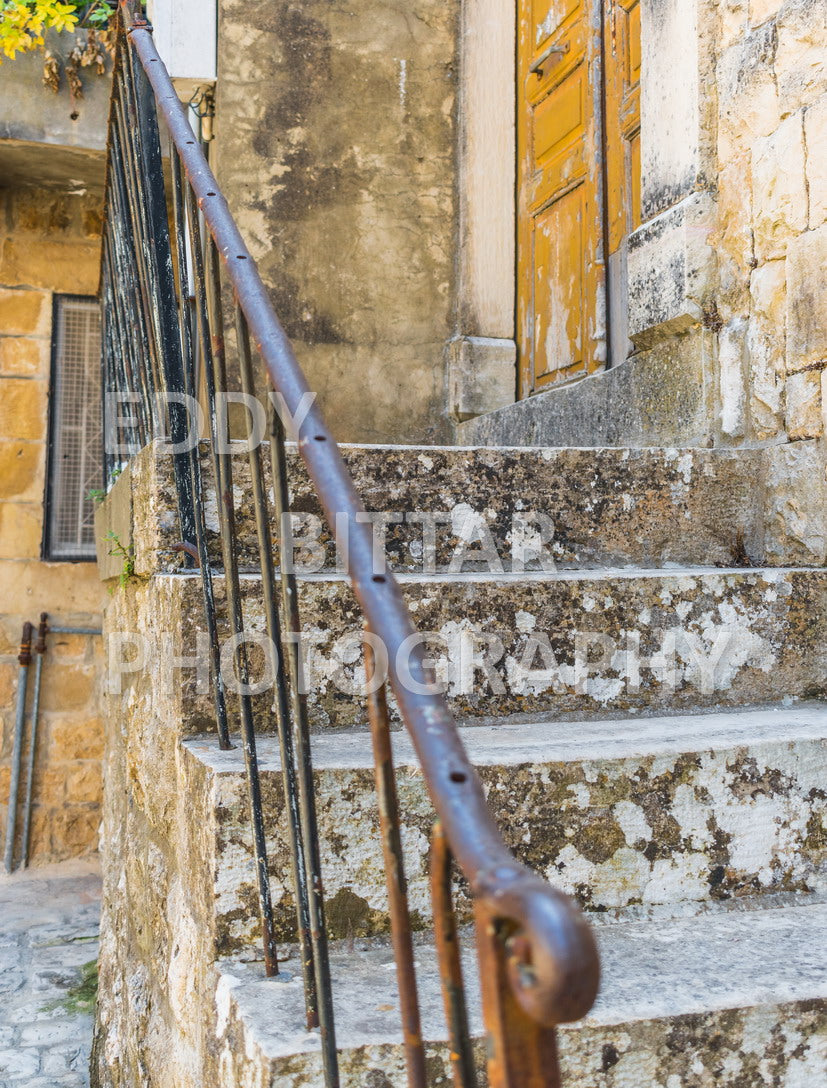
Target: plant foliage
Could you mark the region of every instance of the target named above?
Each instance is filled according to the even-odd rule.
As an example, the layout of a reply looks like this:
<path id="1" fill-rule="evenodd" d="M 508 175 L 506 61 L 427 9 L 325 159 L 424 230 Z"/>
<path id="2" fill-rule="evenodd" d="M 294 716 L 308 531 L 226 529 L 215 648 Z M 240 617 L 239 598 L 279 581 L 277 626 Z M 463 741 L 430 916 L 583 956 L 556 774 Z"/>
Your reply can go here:
<path id="1" fill-rule="evenodd" d="M 69 0 L 0 0 L 0 53 L 9 58 L 44 46 L 44 35 L 47 30 L 72 31 L 81 24 L 97 29 L 105 29 L 115 14 L 115 4 L 101 0 L 93 2 L 73 2 Z"/>

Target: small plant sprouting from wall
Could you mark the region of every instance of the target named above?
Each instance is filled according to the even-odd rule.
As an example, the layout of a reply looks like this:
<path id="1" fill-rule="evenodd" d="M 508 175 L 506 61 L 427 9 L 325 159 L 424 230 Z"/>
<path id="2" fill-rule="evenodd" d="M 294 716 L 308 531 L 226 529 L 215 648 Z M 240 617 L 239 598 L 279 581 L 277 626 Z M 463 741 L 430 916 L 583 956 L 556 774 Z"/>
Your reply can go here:
<path id="1" fill-rule="evenodd" d="M 118 578 L 118 586 L 122 589 L 126 587 L 134 576 L 135 562 L 132 547 L 125 547 L 113 529 L 105 535 L 105 540 L 111 544 L 108 554 L 119 558 L 123 561 Z M 110 591 L 111 595 L 114 591 L 114 587 Z"/>
<path id="2" fill-rule="evenodd" d="M 65 73 L 72 102 L 83 97 L 82 69 L 88 69 L 100 76 L 107 74 L 105 52 L 113 56 L 115 43 L 113 24 L 117 6 L 108 0 L 81 3 L 70 0 L 0 0 L 0 53 L 11 60 L 19 54 L 39 50 L 44 53 L 43 83 L 55 93 L 59 91 Z M 83 27 L 89 28 L 85 38 L 77 37 L 67 58 L 59 56 L 45 47 L 45 33 L 49 30 L 72 32 Z"/>

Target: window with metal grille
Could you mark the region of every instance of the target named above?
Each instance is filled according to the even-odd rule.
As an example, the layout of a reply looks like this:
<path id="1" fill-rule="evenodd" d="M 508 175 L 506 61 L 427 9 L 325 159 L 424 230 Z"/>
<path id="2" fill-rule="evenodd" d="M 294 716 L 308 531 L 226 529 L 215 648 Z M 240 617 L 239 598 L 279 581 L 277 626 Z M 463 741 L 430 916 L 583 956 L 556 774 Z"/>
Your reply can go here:
<path id="1" fill-rule="evenodd" d="M 98 300 L 82 296 L 56 295 L 54 299 L 49 420 L 49 443 L 44 528 L 44 558 L 54 560 L 93 560 L 95 556 L 94 523 L 94 501 L 89 494 L 91 490 L 100 488 L 102 483 L 102 418 L 100 393 L 101 347 L 100 314 Z"/>

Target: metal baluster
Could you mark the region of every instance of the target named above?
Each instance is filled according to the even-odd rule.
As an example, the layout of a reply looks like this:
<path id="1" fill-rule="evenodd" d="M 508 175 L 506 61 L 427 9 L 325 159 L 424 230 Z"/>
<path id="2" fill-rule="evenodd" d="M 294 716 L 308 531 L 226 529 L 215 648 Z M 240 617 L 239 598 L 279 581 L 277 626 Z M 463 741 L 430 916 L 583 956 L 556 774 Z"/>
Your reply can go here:
<path id="1" fill-rule="evenodd" d="M 519 971 L 519 961 L 507 930 L 488 905 L 478 900 L 475 904 L 475 917 L 488 1064 L 489 1088 L 561 1088 L 555 1029 L 542 1024 L 528 1014 L 518 1002 L 510 975 L 512 970 Z"/>
<path id="2" fill-rule="evenodd" d="M 142 421 L 145 442 L 152 437 L 152 423 L 150 393 L 152 388 L 151 361 L 148 335 L 144 322 L 144 315 L 139 302 L 141 298 L 140 288 L 135 277 L 137 262 L 134 237 L 125 190 L 123 154 L 117 123 L 110 134 L 109 191 L 110 204 L 107 210 L 107 231 L 111 252 L 111 265 L 124 289 L 113 292 L 117 302 L 121 332 L 129 342 L 129 351 L 138 380 L 133 389 L 141 392 L 140 414 Z M 129 330 L 133 335 L 127 336 Z"/>
<path id="3" fill-rule="evenodd" d="M 115 102 L 116 110 L 116 129 L 122 153 L 121 162 L 124 173 L 123 193 L 128 214 L 126 218 L 130 225 L 132 240 L 132 252 L 136 270 L 137 302 L 146 336 L 148 389 L 150 394 L 149 408 L 154 419 L 156 407 L 153 395 L 162 389 L 161 363 L 159 356 L 159 339 L 151 297 L 151 286 L 148 262 L 143 187 L 137 148 L 138 119 L 133 87 L 129 77 L 128 50 L 124 50 L 124 61 L 118 74 Z"/>
<path id="4" fill-rule="evenodd" d="M 183 450 L 188 434 L 188 414 L 180 399 L 184 391 L 184 374 L 175 290 L 164 177 L 154 95 L 141 65 L 137 63 L 134 75 L 135 99 L 138 115 L 138 141 L 140 173 L 146 181 L 143 196 L 148 239 L 147 263 L 151 271 L 151 297 L 158 338 L 158 351 L 165 391 L 171 395 L 166 407 L 172 442 L 177 448 L 172 457 L 182 536 L 183 540 L 194 540 L 195 534 L 191 481 L 188 456 Z"/>
<path id="5" fill-rule="evenodd" d="M 147 398 L 140 373 L 135 375 L 134 355 L 131 350 L 132 338 L 127 335 L 124 329 L 124 316 L 117 291 L 113 290 L 111 267 L 116 265 L 113 249 L 112 231 L 108 229 L 103 238 L 104 259 L 104 273 L 102 280 L 104 291 L 104 335 L 110 337 L 110 357 L 115 373 L 120 378 L 115 387 L 121 391 L 126 390 L 139 394 L 137 418 L 138 447 L 143 448 L 151 436 L 147 411 Z M 129 435 L 133 442 L 135 435 Z"/>
<path id="6" fill-rule="evenodd" d="M 440 821 L 436 821 L 432 830 L 430 856 L 430 877 L 436 945 L 444 1007 L 449 1033 L 450 1058 L 455 1088 L 477 1088 L 476 1070 L 468 1022 L 467 1009 L 460 954 L 460 947 L 453 902 L 451 880 L 452 859 L 449 847 Z"/>
<path id="7" fill-rule="evenodd" d="M 409 908 L 400 829 L 400 822 L 385 685 L 383 680 L 377 684 L 375 655 L 372 643 L 367 637 L 364 641 L 364 650 L 368 711 L 373 749 L 375 779 L 379 806 L 380 825 L 393 945 L 397 975 L 408 1081 L 409 1088 L 426 1088 L 426 1070 L 419 1009 Z"/>
<path id="8" fill-rule="evenodd" d="M 119 353 L 123 355 L 129 354 L 133 361 L 133 373 L 137 371 L 137 380 L 132 383 L 129 391 L 139 393 L 138 414 L 142 444 L 149 442 L 153 436 L 150 395 L 151 381 L 149 355 L 145 342 L 136 289 L 130 290 L 123 272 L 125 259 L 121 252 L 125 244 L 125 238 L 129 233 L 129 226 L 114 201 L 107 210 L 108 221 L 106 236 L 106 245 L 110 253 L 111 276 L 115 277 L 117 285 L 124 284 L 120 290 L 114 282 L 111 286 L 113 301 L 111 308 L 115 315 Z M 131 349 L 124 350 L 123 340 L 127 340 L 133 345 Z M 112 362 L 115 370 L 120 369 L 117 357 Z M 131 244 L 126 252 L 131 253 Z M 140 358 L 136 359 L 136 349 Z M 128 262 L 134 262 L 134 256 Z"/>
<path id="9" fill-rule="evenodd" d="M 207 238 L 207 270 L 202 260 L 200 230 L 194 196 L 187 186 L 189 227 L 194 267 L 197 324 L 205 372 L 211 439 L 210 446 L 219 521 L 229 622 L 235 642 L 234 659 L 239 690 L 239 706 L 243 749 L 246 768 L 251 827 L 253 835 L 263 939 L 265 968 L 268 975 L 278 973 L 260 786 L 251 698 L 249 692 L 249 676 L 236 554 L 230 455 L 219 448 L 228 436 L 219 434 L 215 393 L 223 392 L 226 385 L 219 274 L 214 244 Z"/>
<path id="10" fill-rule="evenodd" d="M 310 932 L 310 919 L 296 765 L 296 754 L 290 718 L 289 686 L 282 645 L 281 627 L 276 602 L 275 577 L 268 505 L 264 483 L 260 446 L 247 438 L 258 544 L 266 625 L 274 656 L 276 722 L 280 748 L 292 878 L 297 914 L 297 927 L 309 1029 L 318 1025 L 314 960 Z M 245 395 L 255 397 L 255 389 L 248 327 L 242 311 L 236 302 L 235 311 L 237 341 L 242 391 Z"/>
<path id="11" fill-rule="evenodd" d="M 203 491 L 199 447 L 198 442 L 189 450 L 189 465 L 194 503 L 194 519 L 197 551 L 199 559 L 205 614 L 213 680 L 213 695 L 220 749 L 226 750 L 231 748 L 224 681 L 221 670 L 221 661 L 212 573 L 207 545 L 203 501 Z M 184 383 L 187 394 L 195 401 L 197 388 L 195 357 L 188 305 L 189 294 L 186 237 L 187 226 L 183 182 L 179 156 L 174 150 L 172 156 L 173 209 L 178 259 L 178 281 L 179 323 L 184 361 Z"/>
<path id="12" fill-rule="evenodd" d="M 339 1077 L 323 890 L 306 699 L 301 654 L 301 627 L 296 580 L 292 567 L 294 555 L 287 472 L 284 428 L 277 412 L 271 406 L 269 431 L 271 466 L 276 514 L 279 527 L 279 545 L 283 619 L 290 678 L 292 713 L 295 740 L 301 821 L 308 885 L 308 897 L 318 1005 L 316 1010 L 321 1033 L 326 1088 L 339 1088 Z"/>
<path id="13" fill-rule="evenodd" d="M 152 437 L 154 412 L 153 395 L 158 389 L 158 366 L 155 351 L 155 338 L 150 333 L 150 311 L 146 289 L 146 273 L 142 259 L 142 249 L 137 238 L 134 211 L 125 172 L 129 164 L 122 135 L 125 123 L 120 92 L 115 95 L 115 122 L 111 135 L 112 151 L 110 173 L 110 185 L 118 230 L 113 231 L 112 247 L 119 279 L 123 286 L 121 293 L 130 322 L 137 333 L 138 341 L 137 347 L 139 370 L 142 379 L 143 411 L 148 437 Z"/>

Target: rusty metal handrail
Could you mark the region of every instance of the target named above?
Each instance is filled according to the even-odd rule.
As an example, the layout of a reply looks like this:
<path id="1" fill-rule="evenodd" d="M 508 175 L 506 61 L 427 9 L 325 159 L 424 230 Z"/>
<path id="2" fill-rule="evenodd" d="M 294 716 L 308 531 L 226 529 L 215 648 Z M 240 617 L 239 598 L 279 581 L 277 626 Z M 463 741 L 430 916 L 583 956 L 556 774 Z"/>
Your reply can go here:
<path id="1" fill-rule="evenodd" d="M 479 779 L 468 758 L 443 695 L 434 691 L 424 652 L 394 576 L 386 566 L 377 571 L 372 528 L 360 515 L 365 511 L 335 440 L 314 403 L 301 425 L 297 444 L 330 525 L 348 532 L 347 570 L 369 628 L 387 649 L 389 678 L 405 725 L 412 739 L 445 840 L 470 886 L 475 908 L 483 978 L 483 1009 L 487 1030 L 501 1048 L 509 1031 L 531 1032 L 584 1016 L 596 997 L 599 969 L 594 937 L 575 903 L 514 859 L 494 823 Z M 119 0 L 126 33 L 146 75 L 183 168 L 274 389 L 281 394 L 290 413 L 296 415 L 310 389 L 252 258 L 200 147 L 153 40 L 151 27 L 135 10 L 132 0 Z M 529 1069 L 500 1054 L 491 1068 L 498 1084 L 547 1084 L 549 1080 L 514 1080 L 514 1070 Z M 527 1046 L 526 1034 L 512 1042 L 521 1051 Z M 404 677 L 398 665 L 403 654 L 407 665 Z M 537 1052 L 548 1046 L 537 1042 Z"/>

